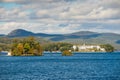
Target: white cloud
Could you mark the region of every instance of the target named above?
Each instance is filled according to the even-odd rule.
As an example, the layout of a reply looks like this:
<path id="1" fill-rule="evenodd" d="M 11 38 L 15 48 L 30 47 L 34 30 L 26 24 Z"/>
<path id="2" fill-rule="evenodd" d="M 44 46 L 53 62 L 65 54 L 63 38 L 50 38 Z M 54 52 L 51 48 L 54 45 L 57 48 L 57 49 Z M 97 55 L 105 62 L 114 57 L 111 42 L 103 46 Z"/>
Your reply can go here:
<path id="1" fill-rule="evenodd" d="M 113 18 L 118 16 L 120 17 L 120 16 L 119 16 L 120 12 L 119 10 L 111 9 L 105 9 L 102 7 L 101 7 L 97 9 L 94 9 L 86 16 L 93 19 L 100 19 L 98 18 L 102 19 L 109 18 Z"/>
<path id="2" fill-rule="evenodd" d="M 7 34 L 11 31 L 15 29 L 24 29 L 37 33 L 41 33 L 39 32 L 44 33 L 54 34 L 54 33 L 58 34 L 63 33 L 61 34 L 74 32 L 76 31 L 79 31 L 80 25 L 78 24 L 68 24 L 68 25 L 63 27 L 59 27 L 59 24 L 54 24 L 54 27 L 53 24 L 49 24 L 35 23 L 25 23 L 13 22 L 10 22 L 6 23 L 0 25 L 1 29 L 0 27 L 0 32 L 3 34 Z"/>
<path id="3" fill-rule="evenodd" d="M 103 24 L 120 24 L 120 1 L 118 0 L 108 0 L 110 1 L 104 0 L 0 0 L 0 2 L 2 2 L 6 3 L 6 7 L 0 5 L 0 20 L 1 22 L 5 22 L 4 24 L 0 24 L 0 29 L 1 33 L 10 31 L 14 29 L 20 28 L 27 29 L 31 29 L 31 31 L 37 32 L 56 33 L 65 33 L 74 32 L 80 30 L 85 30 L 83 29 L 82 29 L 81 24 L 86 23 L 92 23 L 98 24 L 96 23 Z M 8 5 L 7 7 L 8 2 L 9 4 L 14 3 L 16 3 L 16 5 L 20 5 L 19 7 L 15 7 L 11 9 L 7 9 Z M 68 25 L 64 27 L 60 27 L 59 24 L 68 24 Z M 96 25 L 95 28 L 97 27 Z M 89 29 L 84 29 L 87 30 Z M 96 31 L 98 30 L 97 28 Z M 112 27 L 111 25 L 110 27 Z"/>

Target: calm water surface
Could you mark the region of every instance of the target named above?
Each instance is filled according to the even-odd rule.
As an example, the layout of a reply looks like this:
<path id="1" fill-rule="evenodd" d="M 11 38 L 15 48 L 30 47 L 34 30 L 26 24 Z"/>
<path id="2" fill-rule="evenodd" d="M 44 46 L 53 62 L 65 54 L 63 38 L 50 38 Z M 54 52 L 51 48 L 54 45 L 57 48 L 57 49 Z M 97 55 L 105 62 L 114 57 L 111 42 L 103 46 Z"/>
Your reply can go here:
<path id="1" fill-rule="evenodd" d="M 61 56 L 61 54 L 44 54 L 44 56 L 38 56 L 16 57 L 4 56 L 0 56 L 0 80 L 120 80 L 120 53 L 82 53 L 75 53 L 74 56 Z"/>

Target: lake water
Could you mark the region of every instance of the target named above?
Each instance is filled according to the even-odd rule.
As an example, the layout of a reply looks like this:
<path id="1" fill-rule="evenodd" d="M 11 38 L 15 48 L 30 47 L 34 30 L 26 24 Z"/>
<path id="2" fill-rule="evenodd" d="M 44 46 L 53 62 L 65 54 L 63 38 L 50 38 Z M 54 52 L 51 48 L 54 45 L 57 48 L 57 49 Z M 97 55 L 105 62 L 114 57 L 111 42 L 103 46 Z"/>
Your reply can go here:
<path id="1" fill-rule="evenodd" d="M 0 80 L 120 80 L 120 53 L 116 53 L 118 52 L 114 53 L 76 53 L 72 56 L 61 56 L 61 54 L 44 54 L 44 56 L 36 56 L 18 57 L 4 56 L 0 56 Z"/>

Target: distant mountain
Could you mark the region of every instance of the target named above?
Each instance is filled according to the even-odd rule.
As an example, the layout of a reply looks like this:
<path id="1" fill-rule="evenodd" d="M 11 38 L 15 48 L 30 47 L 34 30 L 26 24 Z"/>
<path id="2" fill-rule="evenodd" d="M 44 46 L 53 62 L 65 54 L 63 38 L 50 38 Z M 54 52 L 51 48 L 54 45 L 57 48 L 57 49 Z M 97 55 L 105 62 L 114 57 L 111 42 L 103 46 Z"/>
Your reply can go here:
<path id="1" fill-rule="evenodd" d="M 53 41 L 60 41 L 68 39 L 88 39 L 99 38 L 103 37 L 102 38 L 106 39 L 106 38 L 111 40 L 112 39 L 113 40 L 120 37 L 120 34 L 110 33 L 100 33 L 88 31 L 81 31 L 73 33 L 65 34 L 51 34 L 39 33 L 35 33 L 25 30 L 21 29 L 17 29 L 12 31 L 7 35 L 5 36 L 10 37 L 24 37 L 31 36 L 47 38 Z"/>
<path id="2" fill-rule="evenodd" d="M 78 31 L 80 32 L 70 33 L 73 35 L 81 35 L 79 36 L 83 35 L 81 36 L 85 35 L 89 35 L 98 34 L 97 32 L 85 31 Z"/>
<path id="3" fill-rule="evenodd" d="M 18 37 L 31 36 L 29 35 L 34 36 L 34 32 L 33 34 L 32 32 L 21 29 L 17 29 L 12 31 L 6 36 L 11 37 Z"/>
<path id="4" fill-rule="evenodd" d="M 99 36 L 101 34 L 94 32 L 86 31 L 82 31 L 74 33 L 68 34 L 51 34 L 39 33 L 35 33 L 21 29 L 17 29 L 12 31 L 6 36 L 9 37 L 22 37 L 31 36 L 42 37 L 46 38 L 47 37 L 51 37 L 49 39 L 53 41 L 59 41 L 67 39 L 74 39 L 81 38 L 86 39 Z"/>
<path id="5" fill-rule="evenodd" d="M 68 42 L 76 44 L 84 44 L 82 43 L 91 44 L 106 44 L 108 43 L 114 45 L 115 47 L 120 49 L 120 34 L 110 33 L 100 33 L 88 31 L 81 31 L 73 33 L 65 34 L 51 34 L 39 33 L 35 33 L 21 29 L 17 29 L 12 31 L 6 36 L 9 37 L 24 37 L 31 36 L 43 38 L 47 40 L 49 40 L 59 42 Z"/>
<path id="6" fill-rule="evenodd" d="M 9 34 L 5 36 L 10 37 L 21 37 L 34 36 L 45 37 L 49 37 L 52 36 L 50 37 L 57 36 L 61 36 L 57 34 L 53 35 L 55 34 L 51 34 L 39 33 L 35 33 L 22 29 L 17 29 L 15 30 L 14 30 L 9 33 L 7 33 Z"/>
<path id="7" fill-rule="evenodd" d="M 67 39 L 86 39 L 96 37 L 102 34 L 94 32 L 86 31 L 79 31 L 81 32 L 69 33 L 71 34 L 66 34 L 52 38 L 50 39 L 54 41 L 59 41 Z"/>

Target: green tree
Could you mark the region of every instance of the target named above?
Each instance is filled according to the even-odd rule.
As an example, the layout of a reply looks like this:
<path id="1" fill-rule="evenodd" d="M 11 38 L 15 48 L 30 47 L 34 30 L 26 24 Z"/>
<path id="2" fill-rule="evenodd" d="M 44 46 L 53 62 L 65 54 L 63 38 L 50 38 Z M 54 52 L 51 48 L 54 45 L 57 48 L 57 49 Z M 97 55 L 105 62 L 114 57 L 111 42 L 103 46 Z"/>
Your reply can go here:
<path id="1" fill-rule="evenodd" d="M 42 54 L 43 50 L 39 43 L 36 43 L 35 45 L 35 49 L 36 49 L 34 53 L 35 55 L 39 55 L 40 56 L 44 54 Z"/>
<path id="2" fill-rule="evenodd" d="M 76 47 L 75 51 L 79 51 L 79 49 L 80 48 Z"/>
<path id="3" fill-rule="evenodd" d="M 48 44 L 44 46 L 44 50 L 47 51 L 60 51 L 69 50 L 73 50 L 72 47 L 73 45 L 69 43 L 50 43 L 52 44 Z"/>
<path id="4" fill-rule="evenodd" d="M 109 44 L 105 44 L 100 46 L 106 50 L 106 52 L 113 52 L 114 51 L 114 47 L 111 45 Z"/>
<path id="5" fill-rule="evenodd" d="M 20 55 L 17 48 L 14 48 L 12 51 L 11 55 L 15 56 L 19 56 Z"/>
<path id="6" fill-rule="evenodd" d="M 29 54 L 34 55 L 34 51 L 35 49 L 34 48 L 30 48 L 28 53 L 31 53 Z"/>
<path id="7" fill-rule="evenodd" d="M 27 54 L 28 54 L 29 50 L 30 50 L 30 46 L 29 43 L 25 43 L 24 48 L 24 53 Z"/>
<path id="8" fill-rule="evenodd" d="M 17 54 L 18 52 L 21 56 L 23 54 L 24 48 L 22 43 L 19 43 L 17 46 L 18 51 Z"/>

